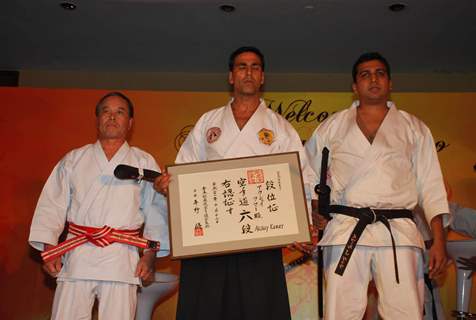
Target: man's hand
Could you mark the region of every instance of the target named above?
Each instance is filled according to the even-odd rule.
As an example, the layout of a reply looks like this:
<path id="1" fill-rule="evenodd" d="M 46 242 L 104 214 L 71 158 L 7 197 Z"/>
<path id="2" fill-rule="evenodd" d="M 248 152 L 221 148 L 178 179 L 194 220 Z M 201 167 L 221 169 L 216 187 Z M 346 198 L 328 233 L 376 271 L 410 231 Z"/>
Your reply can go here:
<path id="1" fill-rule="evenodd" d="M 145 252 L 139 261 L 136 268 L 135 277 L 139 277 L 143 280 L 150 278 L 148 277 L 152 277 L 155 272 L 156 252 L 151 250 Z"/>
<path id="2" fill-rule="evenodd" d="M 44 262 L 43 266 L 43 270 L 49 275 L 52 277 L 57 277 L 58 274 L 61 270 L 62 266 L 61 257 L 59 257 L 55 259 L 48 262 Z M 46 250 L 50 249 L 54 245 L 46 244 L 45 243 L 44 248 Z"/>
<path id="3" fill-rule="evenodd" d="M 442 219 L 440 214 L 432 219 L 431 224 L 431 228 L 433 236 L 433 243 L 429 251 L 429 277 L 432 279 L 437 277 L 443 273 L 446 269 L 448 260 L 447 256 L 446 247 L 446 241 L 442 225 Z"/>
<path id="4" fill-rule="evenodd" d="M 324 230 L 328 222 L 328 221 L 325 217 L 321 215 L 316 212 L 313 212 L 312 215 L 313 223 L 318 230 Z"/>
<path id="5" fill-rule="evenodd" d="M 470 270 L 472 271 L 470 275 L 469 274 L 468 279 L 471 278 L 474 273 L 475 271 L 476 273 L 476 256 L 472 256 L 474 257 L 468 258 L 461 257 L 456 260 L 464 267 L 460 267 L 461 269 L 466 270 Z"/>
<path id="6" fill-rule="evenodd" d="M 442 274 L 445 270 L 447 266 L 447 257 L 445 241 L 434 241 L 429 251 L 429 277 L 432 279 L 437 277 Z"/>
<path id="7" fill-rule="evenodd" d="M 164 172 L 161 176 L 157 177 L 154 182 L 153 186 L 156 191 L 164 195 L 165 196 L 167 196 L 168 192 L 168 184 L 169 186 L 171 176 L 168 173 Z"/>
<path id="8" fill-rule="evenodd" d="M 328 221 L 324 216 L 319 214 L 319 209 L 318 200 L 313 199 L 312 201 L 311 199 L 312 215 L 312 224 L 319 230 L 324 230 L 328 222 Z"/>
<path id="9" fill-rule="evenodd" d="M 305 254 L 311 255 L 315 248 L 317 244 L 317 229 L 312 226 L 310 226 L 310 230 L 312 237 L 312 244 L 294 242 L 293 244 L 287 246 L 288 249 L 292 251 L 297 250 L 301 251 Z"/>

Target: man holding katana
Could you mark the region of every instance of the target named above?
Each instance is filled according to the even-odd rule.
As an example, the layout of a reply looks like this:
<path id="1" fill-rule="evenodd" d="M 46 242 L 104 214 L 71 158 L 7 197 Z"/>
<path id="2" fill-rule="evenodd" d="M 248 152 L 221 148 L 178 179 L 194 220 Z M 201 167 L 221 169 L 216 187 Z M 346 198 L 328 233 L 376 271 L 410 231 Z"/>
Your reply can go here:
<path id="1" fill-rule="evenodd" d="M 329 148 L 329 167 L 327 171 L 327 183 L 331 189 L 330 204 L 316 204 L 315 208 L 325 205 L 332 218 L 327 225 L 319 245 L 324 247 L 324 270 L 326 278 L 325 309 L 325 319 L 362 319 L 367 302 L 367 287 L 370 280 L 374 279 L 379 295 L 378 313 L 385 319 L 423 319 L 423 289 L 424 284 L 422 251 L 424 244 L 415 224 L 411 211 L 417 204 L 424 209 L 426 218 L 431 227 L 434 241 L 430 251 L 430 277 L 435 277 L 445 268 L 447 260 L 442 222 L 442 215 L 449 213 L 445 189 L 432 135 L 424 123 L 406 112 L 398 109 L 393 102 L 389 101 L 392 84 L 389 64 L 379 53 L 366 53 L 359 57 L 353 68 L 353 90 L 358 100 L 349 108 L 335 114 L 318 127 L 306 144 L 306 150 L 316 175 L 320 175 L 321 154 L 324 147 Z"/>
<path id="2" fill-rule="evenodd" d="M 31 246 L 42 251 L 43 269 L 50 275 L 57 278 L 57 287 L 53 304 L 52 319 L 90 319 L 95 298 L 99 301 L 98 319 L 134 319 L 137 296 L 136 292 L 141 280 L 151 276 L 155 269 L 155 257 L 168 254 L 167 210 L 164 197 L 153 190 L 151 182 L 122 181 L 115 178 L 113 172 L 117 164 L 125 164 L 144 169 L 159 170 L 152 156 L 138 148 L 129 146 L 126 139 L 133 125 L 133 105 L 126 96 L 118 92 L 112 92 L 101 98 L 96 107 L 97 141 L 69 152 L 56 166 L 47 181 L 40 196 L 33 218 L 29 239 Z M 58 244 L 58 239 L 66 226 L 68 232 L 67 241 Z M 137 246 L 146 249 L 140 259 Z M 144 239 L 139 235 L 142 225 Z"/>

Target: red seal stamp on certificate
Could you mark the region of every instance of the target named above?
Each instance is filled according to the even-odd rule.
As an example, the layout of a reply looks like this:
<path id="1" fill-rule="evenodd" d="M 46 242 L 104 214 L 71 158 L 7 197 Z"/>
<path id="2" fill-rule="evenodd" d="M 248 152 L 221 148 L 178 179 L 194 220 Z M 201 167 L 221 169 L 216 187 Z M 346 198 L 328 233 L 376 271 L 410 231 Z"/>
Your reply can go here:
<path id="1" fill-rule="evenodd" d="M 251 170 L 248 170 L 247 172 L 248 184 L 259 184 L 264 183 L 264 174 L 262 169 L 255 169 Z"/>
<path id="2" fill-rule="evenodd" d="M 219 127 L 213 127 L 208 129 L 206 134 L 207 142 L 211 144 L 212 143 L 218 140 L 220 136 L 222 131 L 221 130 Z"/>
<path id="3" fill-rule="evenodd" d="M 204 232 L 203 234 L 203 229 L 200 223 L 196 223 L 194 230 L 194 236 L 203 236 Z"/>

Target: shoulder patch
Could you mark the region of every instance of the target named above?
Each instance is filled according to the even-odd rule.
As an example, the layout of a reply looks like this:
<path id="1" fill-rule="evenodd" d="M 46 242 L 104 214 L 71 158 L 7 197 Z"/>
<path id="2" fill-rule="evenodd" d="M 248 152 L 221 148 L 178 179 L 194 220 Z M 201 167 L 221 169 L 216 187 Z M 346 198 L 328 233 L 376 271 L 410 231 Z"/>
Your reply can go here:
<path id="1" fill-rule="evenodd" d="M 206 134 L 207 142 L 211 144 L 218 140 L 221 135 L 222 132 L 220 128 L 218 127 L 213 127 L 208 129 Z"/>
<path id="2" fill-rule="evenodd" d="M 265 128 L 262 128 L 258 133 L 258 137 L 260 142 L 267 145 L 271 145 L 274 141 L 274 135 L 273 131 Z"/>

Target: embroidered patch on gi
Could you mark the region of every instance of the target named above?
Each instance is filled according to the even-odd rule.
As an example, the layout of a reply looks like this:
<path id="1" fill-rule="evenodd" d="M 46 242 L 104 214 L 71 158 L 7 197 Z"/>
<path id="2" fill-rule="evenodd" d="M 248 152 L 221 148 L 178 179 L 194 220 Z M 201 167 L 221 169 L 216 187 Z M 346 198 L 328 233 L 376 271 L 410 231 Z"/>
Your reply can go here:
<path id="1" fill-rule="evenodd" d="M 221 129 L 217 127 L 213 127 L 208 129 L 206 134 L 207 140 L 207 142 L 211 144 L 212 143 L 216 141 L 217 141 L 221 134 Z"/>
<path id="2" fill-rule="evenodd" d="M 274 135 L 273 131 L 268 129 L 262 128 L 258 133 L 258 135 L 260 142 L 267 145 L 271 145 L 274 141 Z"/>

